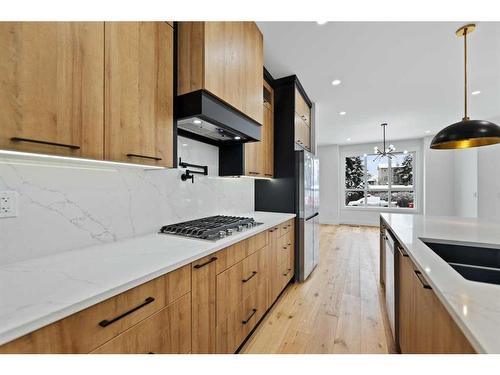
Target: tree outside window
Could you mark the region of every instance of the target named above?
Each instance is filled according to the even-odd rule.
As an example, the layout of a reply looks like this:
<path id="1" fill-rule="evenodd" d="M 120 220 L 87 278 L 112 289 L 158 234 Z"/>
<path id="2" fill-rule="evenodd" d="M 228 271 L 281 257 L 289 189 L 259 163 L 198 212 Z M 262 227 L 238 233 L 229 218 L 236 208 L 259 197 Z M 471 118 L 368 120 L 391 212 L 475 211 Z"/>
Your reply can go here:
<path id="1" fill-rule="evenodd" d="M 374 154 L 366 154 L 362 156 L 354 156 L 346 157 L 345 162 L 345 205 L 349 207 L 380 207 L 403 208 L 415 208 L 414 195 L 414 175 L 415 153 L 396 153 L 394 158 L 385 157 L 381 158 Z"/>

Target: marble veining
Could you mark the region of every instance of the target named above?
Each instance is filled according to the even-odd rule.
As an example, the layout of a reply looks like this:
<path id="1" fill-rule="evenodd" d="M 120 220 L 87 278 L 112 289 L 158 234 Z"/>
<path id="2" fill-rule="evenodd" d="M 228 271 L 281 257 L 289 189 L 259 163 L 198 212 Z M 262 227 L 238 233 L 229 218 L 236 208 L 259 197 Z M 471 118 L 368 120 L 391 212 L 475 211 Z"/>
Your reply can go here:
<path id="1" fill-rule="evenodd" d="M 465 279 L 427 246 L 421 239 L 432 239 L 449 243 L 467 243 L 473 246 L 500 247 L 500 223 L 480 219 L 384 213 L 380 216 L 391 229 L 414 263 L 425 275 L 434 292 L 476 350 L 481 353 L 500 353 L 500 285 L 490 284 L 472 281 Z"/>
<path id="2" fill-rule="evenodd" d="M 242 178 L 218 178 L 218 148 L 179 136 L 178 147 L 179 155 L 185 161 L 209 166 L 209 176 L 195 176 L 195 183 L 181 181 L 182 169 L 143 169 L 122 167 L 115 165 L 73 163 L 69 162 L 49 163 L 36 160 L 20 160 L 10 157 L 0 156 L 0 190 L 15 190 L 19 196 L 19 217 L 0 219 L 0 265 L 94 245 L 111 243 L 157 231 L 162 224 L 217 214 L 231 214 L 254 211 L 254 193 L 253 180 Z"/>

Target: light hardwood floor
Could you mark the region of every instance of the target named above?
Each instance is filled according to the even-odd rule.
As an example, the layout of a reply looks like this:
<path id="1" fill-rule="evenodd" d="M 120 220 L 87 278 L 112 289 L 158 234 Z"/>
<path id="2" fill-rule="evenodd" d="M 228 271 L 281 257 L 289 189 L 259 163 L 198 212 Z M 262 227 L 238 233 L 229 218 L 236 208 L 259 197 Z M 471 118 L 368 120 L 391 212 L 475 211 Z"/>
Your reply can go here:
<path id="1" fill-rule="evenodd" d="M 379 233 L 378 228 L 368 227 L 322 225 L 320 231 L 320 263 L 305 283 L 290 284 L 239 353 L 395 353 L 394 343 L 390 335 L 378 275 L 379 259 L 378 255 Z"/>

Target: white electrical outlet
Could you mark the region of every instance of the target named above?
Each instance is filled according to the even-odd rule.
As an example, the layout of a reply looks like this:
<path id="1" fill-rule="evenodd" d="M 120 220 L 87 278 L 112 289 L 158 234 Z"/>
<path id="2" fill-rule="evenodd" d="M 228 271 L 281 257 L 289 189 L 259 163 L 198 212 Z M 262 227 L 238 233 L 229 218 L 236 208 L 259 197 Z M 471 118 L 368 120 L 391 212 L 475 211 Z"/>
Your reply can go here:
<path id="1" fill-rule="evenodd" d="M 17 213 L 17 209 L 18 193 L 15 191 L 0 191 L 0 218 L 17 217 L 18 211 Z"/>

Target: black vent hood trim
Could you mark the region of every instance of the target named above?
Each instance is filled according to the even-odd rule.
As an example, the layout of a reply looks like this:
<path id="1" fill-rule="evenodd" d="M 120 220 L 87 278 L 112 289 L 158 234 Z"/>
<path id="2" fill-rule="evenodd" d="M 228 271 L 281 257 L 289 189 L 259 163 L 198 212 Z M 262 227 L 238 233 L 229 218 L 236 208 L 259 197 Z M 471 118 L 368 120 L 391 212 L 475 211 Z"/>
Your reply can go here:
<path id="1" fill-rule="evenodd" d="M 176 121 L 187 118 L 196 117 L 228 130 L 241 134 L 245 138 L 244 142 L 261 141 L 261 124 L 252 119 L 225 103 L 208 92 L 204 90 L 199 90 L 193 92 L 181 95 L 177 97 L 176 110 Z M 198 135 L 199 140 L 206 140 L 207 143 L 213 143 L 214 141 Z M 187 131 L 182 131 L 182 135 L 189 136 Z M 233 143 L 242 143 L 242 141 L 235 142 Z"/>

